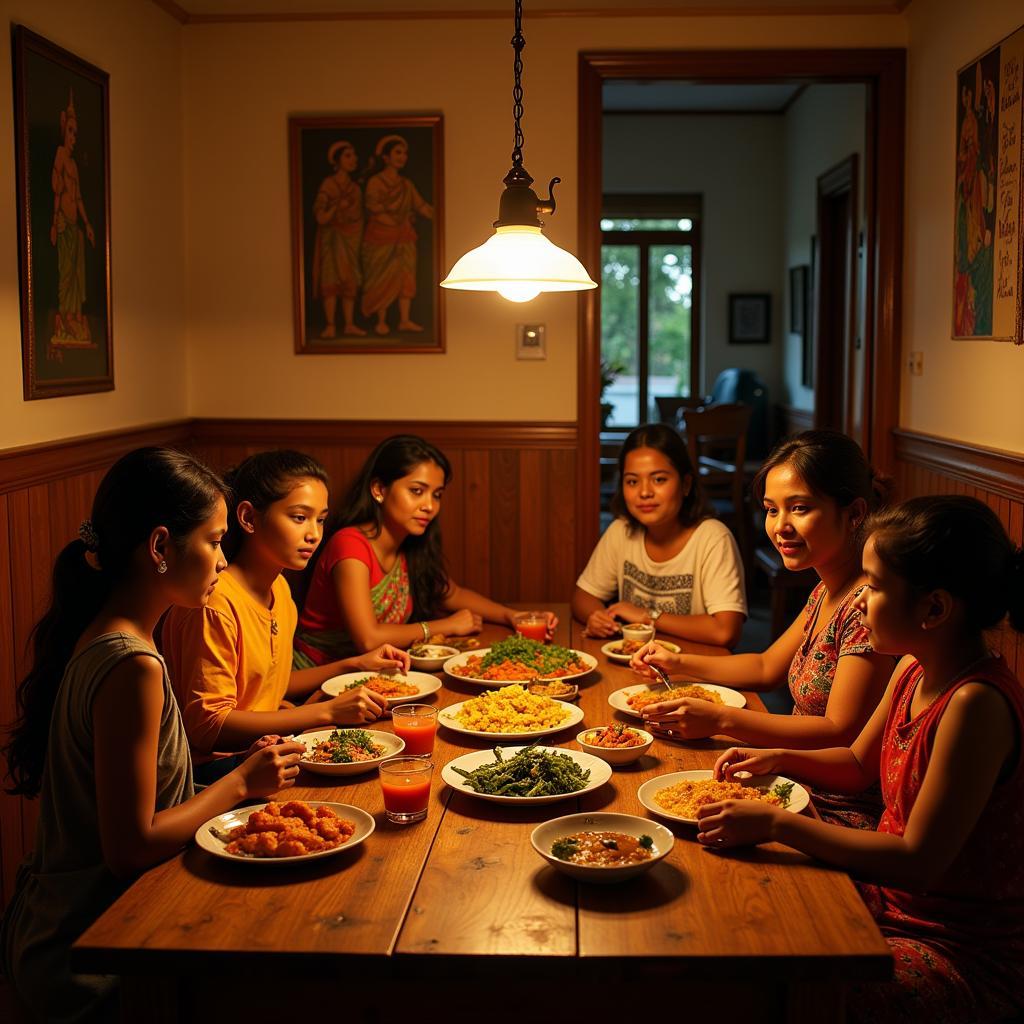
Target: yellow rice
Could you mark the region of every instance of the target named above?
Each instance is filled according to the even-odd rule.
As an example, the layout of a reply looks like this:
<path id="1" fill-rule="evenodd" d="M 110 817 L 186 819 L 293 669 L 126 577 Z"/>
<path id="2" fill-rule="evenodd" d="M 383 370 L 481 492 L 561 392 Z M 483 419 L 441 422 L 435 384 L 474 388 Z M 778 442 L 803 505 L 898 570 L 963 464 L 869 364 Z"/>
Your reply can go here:
<path id="1" fill-rule="evenodd" d="M 552 727 L 562 724 L 571 712 L 561 704 L 547 697 L 533 695 L 521 686 L 511 685 L 497 690 L 487 691 L 478 697 L 465 701 L 454 718 L 462 727 L 476 731 L 498 733 L 524 733 Z"/>
<path id="2" fill-rule="evenodd" d="M 683 818 L 696 819 L 700 807 L 730 799 L 757 800 L 775 805 L 781 805 L 782 801 L 776 795 L 753 786 L 744 786 L 737 783 L 708 779 L 704 780 L 683 781 L 659 790 L 653 794 L 653 800 L 666 811 Z"/>

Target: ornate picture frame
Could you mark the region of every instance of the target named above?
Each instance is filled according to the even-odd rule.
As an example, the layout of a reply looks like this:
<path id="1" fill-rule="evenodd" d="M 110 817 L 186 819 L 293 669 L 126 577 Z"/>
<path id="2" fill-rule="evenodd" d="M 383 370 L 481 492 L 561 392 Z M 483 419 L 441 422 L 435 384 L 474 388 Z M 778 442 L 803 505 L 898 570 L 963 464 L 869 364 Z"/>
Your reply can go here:
<path id="1" fill-rule="evenodd" d="M 109 113 L 109 74 L 20 25 L 15 25 L 12 33 L 19 263 L 24 392 L 26 401 L 114 389 L 111 285 Z"/>
<path id="2" fill-rule="evenodd" d="M 444 352 L 444 295 L 439 286 L 443 260 L 443 120 L 441 115 L 351 116 L 289 117 L 289 134 L 295 350 L 298 354 Z"/>

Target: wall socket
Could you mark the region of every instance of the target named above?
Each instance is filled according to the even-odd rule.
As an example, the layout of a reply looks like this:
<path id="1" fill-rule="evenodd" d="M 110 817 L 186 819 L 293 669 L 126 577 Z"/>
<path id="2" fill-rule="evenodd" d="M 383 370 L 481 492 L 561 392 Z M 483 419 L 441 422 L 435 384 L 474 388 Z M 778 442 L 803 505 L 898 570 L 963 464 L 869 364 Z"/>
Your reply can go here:
<path id="1" fill-rule="evenodd" d="M 544 324 L 516 324 L 516 359 L 522 359 L 541 360 L 546 359 L 546 329 Z"/>
<path id="2" fill-rule="evenodd" d="M 908 362 L 908 366 L 910 374 L 915 376 L 919 376 L 923 375 L 923 352 L 919 351 L 912 351 L 909 355 Z"/>

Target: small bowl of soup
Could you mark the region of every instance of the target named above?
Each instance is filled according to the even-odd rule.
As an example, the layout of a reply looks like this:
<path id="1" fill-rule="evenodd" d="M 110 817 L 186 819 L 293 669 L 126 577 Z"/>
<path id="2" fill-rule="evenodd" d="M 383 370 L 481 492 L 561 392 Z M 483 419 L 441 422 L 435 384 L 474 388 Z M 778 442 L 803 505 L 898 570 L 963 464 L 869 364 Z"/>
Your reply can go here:
<path id="1" fill-rule="evenodd" d="M 645 818 L 613 812 L 593 812 L 568 815 L 539 824 L 531 833 L 531 843 L 538 854 L 557 870 L 579 881 L 606 884 L 626 881 L 647 871 L 668 854 L 674 843 L 673 832 L 659 823 Z"/>
<path id="2" fill-rule="evenodd" d="M 632 641 L 644 644 L 653 639 L 655 635 L 655 626 L 645 623 L 625 623 L 621 629 L 624 641 Z"/>

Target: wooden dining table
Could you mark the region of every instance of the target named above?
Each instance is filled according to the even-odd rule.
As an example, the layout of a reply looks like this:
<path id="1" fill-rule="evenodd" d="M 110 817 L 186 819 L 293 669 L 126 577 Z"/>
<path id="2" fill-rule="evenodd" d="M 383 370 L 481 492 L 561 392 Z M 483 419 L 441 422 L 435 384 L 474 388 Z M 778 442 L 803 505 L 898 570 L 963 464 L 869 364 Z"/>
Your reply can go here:
<path id="1" fill-rule="evenodd" d="M 194 846 L 144 874 L 80 937 L 71 954 L 76 971 L 121 975 L 123 1018 L 155 1021 L 273 1019 L 302 1007 L 346 1021 L 430 1020 L 503 1022 L 591 1020 L 596 1012 L 621 1013 L 669 1003 L 680 1011 L 771 1021 L 841 1021 L 848 986 L 890 978 L 893 965 L 888 947 L 847 875 L 777 844 L 717 854 L 697 844 L 693 827 L 677 824 L 671 853 L 640 877 L 614 886 L 577 883 L 539 858 L 529 839 L 536 824 L 579 811 L 613 811 L 650 817 L 636 796 L 641 783 L 664 773 L 712 766 L 726 739 L 680 742 L 658 739 L 636 765 L 614 769 L 610 782 L 591 792 L 540 806 L 505 806 L 450 789 L 440 778 L 440 767 L 461 754 L 495 745 L 440 727 L 432 756 L 435 767 L 427 819 L 412 825 L 388 823 L 376 772 L 340 778 L 302 773 L 286 798 L 347 803 L 368 811 L 376 821 L 375 832 L 358 848 L 304 864 L 224 860 Z M 555 641 L 595 655 L 599 667 L 579 681 L 584 722 L 542 742 L 574 748 L 578 730 L 630 719 L 607 704 L 610 692 L 640 680 L 627 666 L 612 662 L 561 604 Z M 480 693 L 479 686 L 441 675 L 444 685 L 433 699 L 440 708 Z M 502 627 L 485 625 L 481 647 L 509 633 Z M 678 641 L 687 651 L 720 655 L 724 650 Z M 749 708 L 764 710 L 756 693 L 746 693 Z M 372 727 L 390 731 L 390 719 Z"/>

